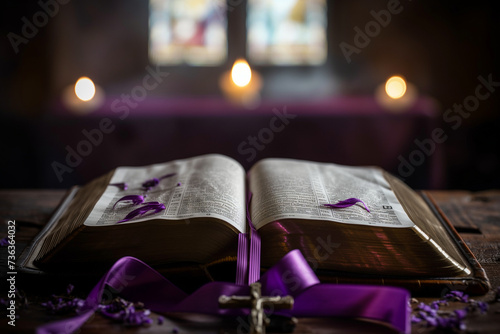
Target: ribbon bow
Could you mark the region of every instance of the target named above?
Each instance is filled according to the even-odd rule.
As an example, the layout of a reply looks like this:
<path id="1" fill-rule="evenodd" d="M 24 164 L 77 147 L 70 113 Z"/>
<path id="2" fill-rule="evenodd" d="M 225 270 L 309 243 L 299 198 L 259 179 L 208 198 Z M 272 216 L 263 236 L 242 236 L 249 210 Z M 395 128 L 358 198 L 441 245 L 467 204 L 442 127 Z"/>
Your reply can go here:
<path id="1" fill-rule="evenodd" d="M 299 250 L 292 250 L 261 277 L 262 293 L 268 295 L 291 295 L 295 301 L 293 309 L 282 313 L 297 317 L 336 317 L 365 318 L 388 323 L 401 332 L 410 333 L 409 291 L 400 288 L 375 286 L 322 284 L 312 270 Z M 106 285 L 120 292 L 120 295 L 129 300 L 143 302 L 146 307 L 158 313 L 183 312 L 225 316 L 248 316 L 249 310 L 227 309 L 219 308 L 218 302 L 220 295 L 247 295 L 251 292 L 249 286 L 226 282 L 212 282 L 203 286 L 190 295 L 186 294 L 148 265 L 134 257 L 124 257 L 118 260 L 91 291 L 80 314 L 72 318 L 43 325 L 37 329 L 37 334 L 70 333 L 81 327 L 93 314 L 102 300 Z"/>

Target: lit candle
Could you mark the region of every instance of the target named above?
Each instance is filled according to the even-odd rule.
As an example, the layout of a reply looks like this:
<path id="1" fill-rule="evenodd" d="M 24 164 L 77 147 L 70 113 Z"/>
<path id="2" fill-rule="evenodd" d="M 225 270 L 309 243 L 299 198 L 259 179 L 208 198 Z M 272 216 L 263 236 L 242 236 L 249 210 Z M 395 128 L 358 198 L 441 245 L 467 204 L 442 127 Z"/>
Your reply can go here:
<path id="1" fill-rule="evenodd" d="M 261 78 L 259 74 L 251 69 L 246 60 L 240 59 L 233 64 L 232 70 L 224 73 L 221 77 L 219 83 L 225 97 L 230 101 L 236 104 L 241 105 L 249 109 L 253 109 L 257 107 L 260 101 Z"/>
<path id="2" fill-rule="evenodd" d="M 388 110 L 397 112 L 402 111 L 410 107 L 416 101 L 417 95 L 417 89 L 411 84 L 406 82 L 406 80 L 401 76 L 395 76 L 390 77 L 385 83 L 378 86 L 375 93 L 375 97 L 379 104 Z"/>
<path id="3" fill-rule="evenodd" d="M 80 77 L 74 85 L 67 86 L 63 92 L 62 99 L 63 104 L 71 111 L 80 114 L 84 114 L 89 113 L 101 106 L 104 100 L 104 92 L 100 87 L 95 85 L 91 79 L 87 77 Z"/>
<path id="4" fill-rule="evenodd" d="M 398 76 L 392 76 L 386 81 L 385 90 L 388 96 L 393 99 L 398 99 L 402 98 L 405 94 L 407 89 L 407 85 L 405 80 L 402 77 Z"/>
<path id="5" fill-rule="evenodd" d="M 82 78 L 78 79 L 75 85 L 74 92 L 75 90 L 75 95 L 81 100 L 86 102 L 91 100 L 95 95 L 96 90 L 93 81 L 87 77 L 80 77 Z"/>

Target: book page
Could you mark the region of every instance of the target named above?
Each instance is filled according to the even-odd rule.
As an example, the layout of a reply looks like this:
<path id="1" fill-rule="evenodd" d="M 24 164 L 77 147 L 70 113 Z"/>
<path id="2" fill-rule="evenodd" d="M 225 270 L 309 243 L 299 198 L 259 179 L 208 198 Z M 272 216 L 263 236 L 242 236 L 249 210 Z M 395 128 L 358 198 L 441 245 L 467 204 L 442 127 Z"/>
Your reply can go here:
<path id="1" fill-rule="evenodd" d="M 265 159 L 253 166 L 250 172 L 250 189 L 253 193 L 251 209 L 252 222 L 259 228 L 270 222 L 285 219 L 325 220 L 349 224 L 368 225 L 392 227 L 410 227 L 414 225 L 397 199 L 383 175 L 381 170 L 371 167 L 350 167 L 327 163 L 318 163 L 287 159 Z M 323 206 L 323 204 L 333 204 L 349 198 L 359 198 L 369 207 L 370 213 L 365 209 L 361 202 L 349 207 L 335 209 Z"/>
<path id="2" fill-rule="evenodd" d="M 245 172 L 241 165 L 231 158 L 220 155 L 213 154 L 188 159 L 175 161 L 143 167 L 123 167 L 117 168 L 109 184 L 124 182 L 128 184 L 128 190 L 122 190 L 115 186 L 108 186 L 84 224 L 90 226 L 99 226 L 112 225 L 125 218 L 127 214 L 141 206 L 126 202 L 119 202 L 113 210 L 113 206 L 121 198 L 127 195 L 145 195 L 144 203 L 154 201 L 163 203 L 166 209 L 156 214 L 136 218 L 119 224 L 137 223 L 152 219 L 178 220 L 203 217 L 218 218 L 228 223 L 241 232 L 246 231 L 245 194 Z M 161 180 L 157 186 L 147 191 L 141 185 L 146 181 L 153 178 L 158 178 L 175 172 L 175 175 Z"/>

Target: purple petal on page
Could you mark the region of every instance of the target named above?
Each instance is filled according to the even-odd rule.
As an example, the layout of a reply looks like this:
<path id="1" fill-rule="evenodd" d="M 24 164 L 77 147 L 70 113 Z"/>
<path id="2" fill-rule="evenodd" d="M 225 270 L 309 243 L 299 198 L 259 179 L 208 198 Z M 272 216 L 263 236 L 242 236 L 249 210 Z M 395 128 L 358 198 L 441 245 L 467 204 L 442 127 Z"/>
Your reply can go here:
<path id="1" fill-rule="evenodd" d="M 113 205 L 113 209 L 115 209 L 115 207 L 119 202 L 126 201 L 131 201 L 133 205 L 137 205 L 143 203 L 145 196 L 137 195 L 128 195 L 121 198 Z"/>
<path id="2" fill-rule="evenodd" d="M 142 187 L 147 191 L 155 187 L 159 184 L 162 179 L 169 178 L 176 175 L 176 173 L 170 173 L 157 178 L 153 178 L 146 181 L 142 184 Z"/>
<path id="3" fill-rule="evenodd" d="M 126 222 L 138 216 L 142 216 L 155 214 L 163 210 L 165 210 L 165 205 L 161 203 L 155 202 L 146 202 L 148 203 L 143 203 L 143 206 L 130 212 L 125 218 L 117 222 L 118 223 Z M 152 211 L 154 212 L 149 212 Z"/>
<path id="4" fill-rule="evenodd" d="M 150 205 L 157 206 L 164 205 L 160 203 L 155 201 L 150 201 L 152 202 L 146 202 L 142 204 L 145 205 Z"/>
<path id="5" fill-rule="evenodd" d="M 162 176 L 158 179 L 160 180 L 171 177 L 176 175 L 176 173 L 170 173 L 168 174 L 167 174 L 163 176 Z"/>
<path id="6" fill-rule="evenodd" d="M 108 184 L 111 186 L 115 186 L 121 189 L 122 190 L 127 190 L 128 188 L 128 187 L 127 183 L 121 182 L 123 183 L 118 183 Z"/>
<path id="7" fill-rule="evenodd" d="M 355 198 L 348 198 L 348 199 L 340 201 L 334 204 L 324 204 L 322 205 L 327 207 L 334 208 L 344 208 L 352 206 L 359 202 L 362 203 L 367 211 L 370 212 L 370 211 L 367 205 L 361 199 Z"/>
<path id="8" fill-rule="evenodd" d="M 153 178 L 146 181 L 141 186 L 147 190 L 149 190 L 154 187 L 158 185 L 160 181 L 158 178 Z"/>

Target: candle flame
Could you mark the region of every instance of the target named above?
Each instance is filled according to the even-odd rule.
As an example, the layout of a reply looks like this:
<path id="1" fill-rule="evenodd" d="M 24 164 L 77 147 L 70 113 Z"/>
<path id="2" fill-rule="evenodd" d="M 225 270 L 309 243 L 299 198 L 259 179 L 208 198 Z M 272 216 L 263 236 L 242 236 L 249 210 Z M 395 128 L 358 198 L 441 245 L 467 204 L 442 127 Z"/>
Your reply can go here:
<path id="1" fill-rule="evenodd" d="M 240 86 L 238 87 L 243 87 L 247 86 L 250 82 L 252 77 L 252 73 L 251 69 L 246 60 L 242 59 L 235 61 L 231 71 L 231 77 L 235 85 Z"/>
<path id="2" fill-rule="evenodd" d="M 96 90 L 95 86 L 91 79 L 87 77 L 82 77 L 77 80 L 77 81 L 74 88 L 75 93 L 78 98 L 83 101 L 89 101 L 94 97 Z"/>
<path id="3" fill-rule="evenodd" d="M 389 97 L 393 99 L 398 99 L 404 96 L 406 92 L 407 86 L 406 81 L 400 76 L 391 76 L 387 81 L 385 87 L 386 92 Z"/>

